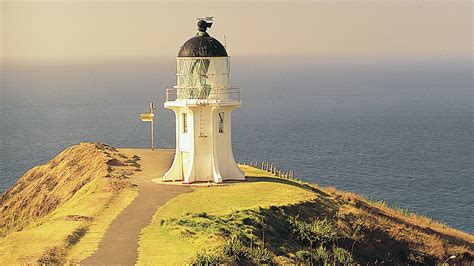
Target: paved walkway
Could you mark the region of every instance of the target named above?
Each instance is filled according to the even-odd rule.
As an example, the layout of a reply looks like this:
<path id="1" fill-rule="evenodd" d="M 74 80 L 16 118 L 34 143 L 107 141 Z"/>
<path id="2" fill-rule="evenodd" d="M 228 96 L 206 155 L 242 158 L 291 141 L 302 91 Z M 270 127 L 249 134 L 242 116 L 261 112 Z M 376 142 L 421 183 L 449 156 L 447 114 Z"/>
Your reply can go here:
<path id="1" fill-rule="evenodd" d="M 81 262 L 81 265 L 134 265 L 137 259 L 137 253 L 140 230 L 149 224 L 158 207 L 179 194 L 192 191 L 190 187 L 170 185 L 162 185 L 151 182 L 151 179 L 160 177 L 170 168 L 174 155 L 174 150 L 155 150 L 155 151 L 140 149 L 119 149 L 120 152 L 130 157 L 134 155 L 140 156 L 141 172 L 136 172 L 131 178 L 134 183 L 138 185 L 138 189 L 139 193 L 135 200 L 125 209 L 119 215 L 112 223 L 101 242 L 97 251 L 90 257 Z"/>

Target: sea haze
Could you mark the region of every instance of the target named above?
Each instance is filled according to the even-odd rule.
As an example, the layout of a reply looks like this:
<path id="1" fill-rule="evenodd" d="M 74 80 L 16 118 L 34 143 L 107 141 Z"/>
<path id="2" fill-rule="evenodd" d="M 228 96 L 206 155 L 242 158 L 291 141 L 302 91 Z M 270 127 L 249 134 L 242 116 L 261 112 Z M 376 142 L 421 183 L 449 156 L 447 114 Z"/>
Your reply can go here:
<path id="1" fill-rule="evenodd" d="M 364 194 L 369 198 L 386 201 L 390 204 L 423 214 L 474 234 L 473 183 L 474 172 L 473 151 L 473 94 L 471 58 L 334 58 L 300 57 L 292 58 L 270 57 L 255 58 L 235 56 L 232 60 L 232 83 L 241 87 L 242 107 L 233 113 L 233 147 L 237 161 L 270 161 L 285 169 L 293 169 L 299 179 Z M 157 104 L 156 136 L 160 147 L 171 148 L 175 146 L 173 113 L 162 108 L 165 87 L 175 84 L 175 72 L 174 57 L 148 60 L 64 63 L 26 62 L 3 63 L 0 98 L 0 193 L 9 188 L 25 171 L 36 165 L 45 163 L 66 147 L 84 141 L 100 141 L 116 147 L 147 147 L 149 143 L 149 125 L 139 121 L 138 114 L 147 111 L 147 102 L 151 100 Z"/>

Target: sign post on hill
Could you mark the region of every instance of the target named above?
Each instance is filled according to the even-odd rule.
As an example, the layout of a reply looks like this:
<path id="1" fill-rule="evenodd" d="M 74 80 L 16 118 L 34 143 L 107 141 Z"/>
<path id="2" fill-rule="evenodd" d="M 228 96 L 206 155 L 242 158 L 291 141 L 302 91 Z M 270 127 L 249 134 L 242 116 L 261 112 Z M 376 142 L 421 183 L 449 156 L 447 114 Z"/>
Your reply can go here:
<path id="1" fill-rule="evenodd" d="M 148 113 L 144 113 L 140 114 L 140 120 L 143 122 L 150 122 L 151 130 L 151 149 L 153 152 L 154 148 L 154 112 L 156 109 L 153 104 L 153 102 L 150 102 L 149 104 L 150 112 Z"/>

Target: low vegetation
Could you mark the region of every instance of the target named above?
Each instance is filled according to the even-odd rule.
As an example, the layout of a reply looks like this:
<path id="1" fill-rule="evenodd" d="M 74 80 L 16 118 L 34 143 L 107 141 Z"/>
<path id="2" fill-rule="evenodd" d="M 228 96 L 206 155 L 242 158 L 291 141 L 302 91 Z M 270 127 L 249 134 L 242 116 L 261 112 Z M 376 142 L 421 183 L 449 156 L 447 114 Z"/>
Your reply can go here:
<path id="1" fill-rule="evenodd" d="M 295 204 L 313 200 L 317 198 L 316 194 L 293 185 L 282 183 L 280 179 L 270 178 L 267 173 L 250 167 L 243 167 L 248 176 L 256 176 L 248 178 L 249 182 L 234 183 L 230 185 L 196 188 L 194 192 L 180 195 L 170 201 L 159 209 L 153 218 L 151 224 L 142 230 L 139 246 L 139 263 L 148 265 L 158 261 L 170 265 L 189 263 L 198 254 L 211 254 L 213 247 L 220 247 L 225 241 L 225 236 L 229 236 L 234 230 L 239 230 L 244 234 L 252 235 L 251 227 L 243 226 L 247 223 L 253 223 L 254 214 L 247 211 L 262 208 L 269 208 L 273 206 L 283 206 L 289 204 Z"/>
<path id="2" fill-rule="evenodd" d="M 331 187 L 324 188 L 298 181 L 276 178 L 264 171 L 246 166 L 241 166 L 251 182 L 242 183 L 219 187 L 202 187 L 191 193 L 182 195 L 172 200 L 158 210 L 149 226 L 143 230 L 140 241 L 139 264 L 149 264 L 156 260 L 166 264 L 241 264 L 246 265 L 271 263 L 276 264 L 349 264 L 353 263 L 418 264 L 434 264 L 454 255 L 460 260 L 468 261 L 474 253 L 474 236 L 452 229 L 446 226 L 415 214 L 390 208 L 382 203 L 373 202 L 353 193 L 339 191 Z"/>
<path id="3" fill-rule="evenodd" d="M 97 248 L 99 243 L 113 219 L 134 199 L 137 193 L 127 178 L 128 171 L 139 168 L 136 162 L 127 158 L 113 148 L 103 144 L 93 143 L 82 143 L 67 149 L 45 165 L 36 167 L 29 171 L 8 191 L 0 199 L 0 259 L 2 265 L 41 264 L 63 264 L 67 262 L 74 263 L 79 261 L 93 253 Z"/>

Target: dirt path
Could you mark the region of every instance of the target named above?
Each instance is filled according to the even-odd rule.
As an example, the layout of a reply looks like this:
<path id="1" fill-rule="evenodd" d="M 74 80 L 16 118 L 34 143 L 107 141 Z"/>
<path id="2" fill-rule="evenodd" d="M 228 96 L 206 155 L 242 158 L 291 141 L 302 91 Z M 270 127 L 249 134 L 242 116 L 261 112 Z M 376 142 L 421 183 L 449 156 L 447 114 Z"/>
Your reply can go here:
<path id="1" fill-rule="evenodd" d="M 151 182 L 152 179 L 162 176 L 170 168 L 174 154 L 174 150 L 155 150 L 155 151 L 140 149 L 119 149 L 120 152 L 130 157 L 135 154 L 140 156 L 141 172 L 138 172 L 131 177 L 133 182 L 138 185 L 139 194 L 136 198 L 112 223 L 101 242 L 97 251 L 90 257 L 81 262 L 81 265 L 134 265 L 136 261 L 139 236 L 141 230 L 149 224 L 158 207 L 179 194 L 192 191 L 191 188 L 183 186 L 162 185 Z"/>

